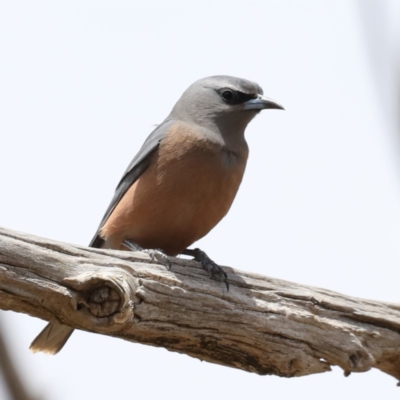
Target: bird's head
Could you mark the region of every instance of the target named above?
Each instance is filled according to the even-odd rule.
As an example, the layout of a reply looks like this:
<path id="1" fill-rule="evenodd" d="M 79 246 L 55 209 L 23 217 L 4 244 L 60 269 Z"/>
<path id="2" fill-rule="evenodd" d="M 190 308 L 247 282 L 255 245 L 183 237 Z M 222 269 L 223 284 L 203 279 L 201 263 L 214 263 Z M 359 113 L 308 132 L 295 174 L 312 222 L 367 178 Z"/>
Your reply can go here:
<path id="1" fill-rule="evenodd" d="M 191 85 L 182 95 L 171 112 L 171 116 L 200 126 L 220 134 L 225 138 L 243 137 L 245 129 L 248 124 L 261 110 L 268 109 L 284 109 L 280 104 L 264 96 L 262 88 L 256 83 L 244 79 L 228 76 L 213 76 L 198 80 Z"/>

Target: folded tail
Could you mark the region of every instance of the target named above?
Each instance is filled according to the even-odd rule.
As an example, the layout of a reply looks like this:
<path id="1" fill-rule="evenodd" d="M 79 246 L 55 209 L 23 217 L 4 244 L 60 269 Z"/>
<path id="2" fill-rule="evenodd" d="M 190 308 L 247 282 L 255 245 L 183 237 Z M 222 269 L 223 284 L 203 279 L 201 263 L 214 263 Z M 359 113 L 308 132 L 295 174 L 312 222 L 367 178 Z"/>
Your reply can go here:
<path id="1" fill-rule="evenodd" d="M 58 353 L 62 348 L 71 335 L 73 333 L 74 329 L 66 325 L 58 323 L 54 323 L 50 322 L 40 333 L 34 340 L 30 346 L 30 350 L 35 353 L 38 352 L 42 352 L 53 355 Z"/>

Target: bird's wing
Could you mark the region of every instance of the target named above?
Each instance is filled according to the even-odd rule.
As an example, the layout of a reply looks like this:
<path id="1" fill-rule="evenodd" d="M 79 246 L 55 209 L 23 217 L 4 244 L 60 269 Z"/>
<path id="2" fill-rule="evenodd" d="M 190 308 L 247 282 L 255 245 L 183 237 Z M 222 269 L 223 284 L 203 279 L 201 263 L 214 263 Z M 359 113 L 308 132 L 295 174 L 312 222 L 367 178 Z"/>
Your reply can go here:
<path id="1" fill-rule="evenodd" d="M 131 186 L 142 174 L 146 170 L 150 163 L 153 155 L 158 148 L 160 143 L 165 136 L 169 128 L 175 121 L 170 120 L 166 120 L 153 131 L 147 138 L 140 150 L 130 163 L 117 187 L 113 198 L 107 209 L 95 234 L 89 245 L 91 247 L 101 248 L 105 240 L 101 238 L 99 234 L 101 229 L 119 202 Z"/>

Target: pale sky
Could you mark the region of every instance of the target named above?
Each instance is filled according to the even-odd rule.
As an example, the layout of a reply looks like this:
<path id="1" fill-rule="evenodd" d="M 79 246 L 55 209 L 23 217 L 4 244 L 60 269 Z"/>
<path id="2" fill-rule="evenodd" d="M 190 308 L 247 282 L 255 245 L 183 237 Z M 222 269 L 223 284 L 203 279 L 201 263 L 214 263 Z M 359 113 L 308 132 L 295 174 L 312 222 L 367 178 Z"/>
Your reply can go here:
<path id="1" fill-rule="evenodd" d="M 250 157 L 243 184 L 228 216 L 206 237 L 196 244 L 220 264 L 304 284 L 322 287 L 353 296 L 399 303 L 400 259 L 400 153 L 393 121 L 388 119 L 388 96 L 382 96 L 380 77 L 373 64 L 358 1 L 262 1 L 166 2 L 74 1 L 13 1 L 1 1 L 1 127 L 0 226 L 83 246 L 90 241 L 126 167 L 152 129 L 165 118 L 185 88 L 198 78 L 219 74 L 234 75 L 259 82 L 267 96 L 284 105 L 287 111 L 264 111 L 247 128 Z M 399 398 L 395 379 L 376 370 L 344 378 L 339 367 L 328 373 L 292 379 L 256 375 L 207 363 L 161 349 L 135 344 L 99 335 L 76 331 L 60 354 L 54 357 L 30 353 L 28 346 L 46 322 L 20 314 L 0 312 L 12 352 L 31 391 L 49 400 L 129 398 L 198 399 L 287 399 L 296 397 L 310 400 Z M 7 399 L 3 389 L 0 382 L 0 399 Z"/>

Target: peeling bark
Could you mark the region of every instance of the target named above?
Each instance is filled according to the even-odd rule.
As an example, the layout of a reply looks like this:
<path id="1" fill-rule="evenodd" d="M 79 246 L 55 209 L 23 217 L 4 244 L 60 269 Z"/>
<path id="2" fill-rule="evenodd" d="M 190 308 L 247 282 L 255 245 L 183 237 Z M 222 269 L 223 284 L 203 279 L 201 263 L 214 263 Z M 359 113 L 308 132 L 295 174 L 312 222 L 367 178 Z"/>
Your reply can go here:
<path id="1" fill-rule="evenodd" d="M 0 308 L 24 313 L 50 321 L 57 321 L 75 328 L 116 337 L 135 342 L 161 347 L 206 361 L 263 375 L 270 374 L 287 377 L 300 376 L 329 371 L 332 365 L 340 366 L 347 376 L 350 372 L 363 372 L 376 367 L 400 380 L 400 305 L 353 298 L 330 291 L 270 278 L 225 267 L 230 285 L 229 293 L 221 282 L 212 281 L 197 262 L 174 258 L 170 272 L 164 266 L 150 262 L 147 254 L 95 249 L 70 245 L 0 228 Z"/>

